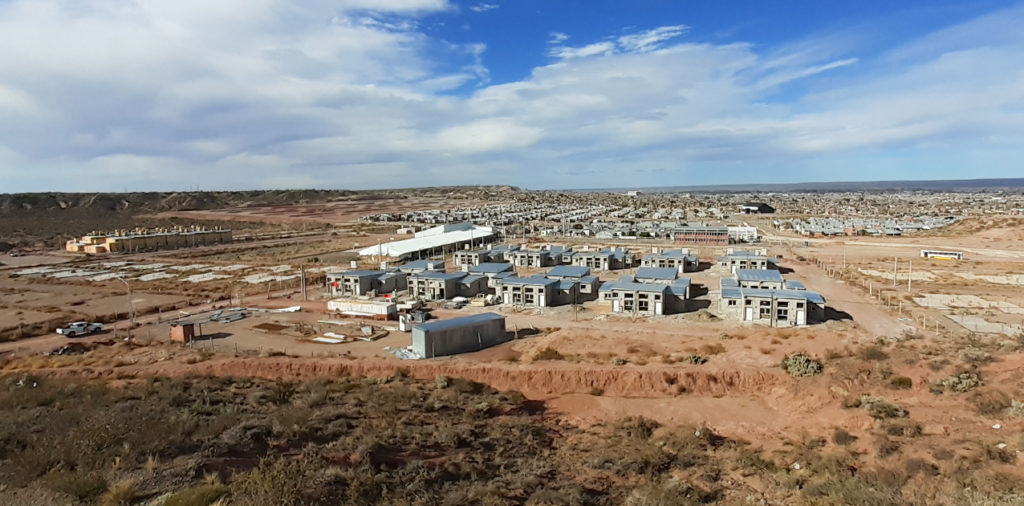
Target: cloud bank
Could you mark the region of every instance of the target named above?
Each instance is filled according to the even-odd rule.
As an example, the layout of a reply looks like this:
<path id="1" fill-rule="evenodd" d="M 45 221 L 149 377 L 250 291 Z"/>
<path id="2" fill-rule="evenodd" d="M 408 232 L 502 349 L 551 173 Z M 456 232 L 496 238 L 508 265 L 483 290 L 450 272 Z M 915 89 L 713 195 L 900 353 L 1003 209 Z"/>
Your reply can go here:
<path id="1" fill-rule="evenodd" d="M 1024 128 L 1024 37 L 1014 28 L 1024 22 L 1024 9 L 1008 9 L 932 33 L 870 58 L 814 38 L 775 48 L 687 40 L 687 26 L 675 25 L 636 30 L 577 46 L 564 46 L 570 35 L 550 33 L 548 58 L 518 82 L 489 83 L 485 43 L 455 44 L 429 36 L 421 27 L 423 16 L 459 10 L 445 0 L 364 0 L 289 2 L 282 0 L 138 0 L 12 0 L 0 4 L 0 180 L 0 191 L 216 188 L 323 187 L 359 188 L 472 183 L 506 183 L 532 187 L 593 187 L 720 182 L 887 178 L 899 166 L 924 179 L 963 166 L 963 177 L 1010 176 L 1024 151 L 1016 134 Z M 470 9 L 483 12 L 497 5 L 480 3 Z"/>

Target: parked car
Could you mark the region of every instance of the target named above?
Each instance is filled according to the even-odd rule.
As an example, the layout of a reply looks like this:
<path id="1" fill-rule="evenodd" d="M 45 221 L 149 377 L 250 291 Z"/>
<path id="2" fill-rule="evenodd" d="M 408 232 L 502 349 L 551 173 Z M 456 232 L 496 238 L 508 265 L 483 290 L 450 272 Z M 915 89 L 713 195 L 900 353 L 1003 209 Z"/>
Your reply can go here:
<path id="1" fill-rule="evenodd" d="M 64 327 L 57 329 L 57 333 L 69 337 L 73 337 L 91 334 L 98 332 L 102 330 L 102 324 L 98 323 L 80 322 L 73 322 Z"/>

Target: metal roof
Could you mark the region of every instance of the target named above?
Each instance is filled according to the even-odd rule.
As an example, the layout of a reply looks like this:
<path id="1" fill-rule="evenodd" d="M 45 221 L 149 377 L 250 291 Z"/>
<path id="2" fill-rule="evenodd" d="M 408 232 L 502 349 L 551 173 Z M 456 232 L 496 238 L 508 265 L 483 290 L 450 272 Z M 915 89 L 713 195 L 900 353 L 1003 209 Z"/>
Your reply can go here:
<path id="1" fill-rule="evenodd" d="M 440 331 L 472 325 L 479 323 L 500 320 L 504 321 L 504 317 L 498 314 L 489 312 L 473 315 L 443 320 L 432 321 L 416 325 L 413 329 L 425 332 Z"/>
<path id="2" fill-rule="evenodd" d="M 589 268 L 580 266 L 572 266 L 564 265 L 553 267 L 548 273 L 549 276 L 578 278 L 586 276 L 591 272 Z"/>
<path id="3" fill-rule="evenodd" d="M 590 284 L 596 282 L 599 278 L 595 276 L 584 276 L 579 278 L 580 283 L 585 284 Z"/>
<path id="4" fill-rule="evenodd" d="M 736 277 L 739 281 L 777 282 L 781 283 L 783 280 L 781 273 L 777 270 L 765 269 L 737 269 L 735 273 Z"/>
<path id="5" fill-rule="evenodd" d="M 687 295 L 687 291 L 690 285 L 690 278 L 679 278 L 669 285 L 667 286 L 672 294 L 677 296 L 684 297 Z"/>
<path id="6" fill-rule="evenodd" d="M 449 246 L 459 243 L 487 239 L 495 236 L 494 232 L 488 227 L 474 226 L 468 229 L 448 231 L 436 234 L 390 242 L 363 248 L 358 251 L 361 256 L 368 256 L 377 255 L 391 257 L 402 257 L 416 252 Z"/>
<path id="7" fill-rule="evenodd" d="M 541 277 L 508 277 L 510 278 L 505 278 L 499 281 L 499 284 L 506 285 L 541 286 L 547 286 L 557 284 L 558 280 Z"/>
<path id="8" fill-rule="evenodd" d="M 653 253 L 647 256 L 648 258 L 673 259 L 687 259 L 694 255 L 690 255 L 688 251 L 685 251 L 681 249 L 675 249 L 673 250 L 665 250 L 658 253 Z"/>
<path id="9" fill-rule="evenodd" d="M 476 266 L 470 267 L 469 272 L 476 273 L 498 273 L 508 271 L 512 269 L 512 263 L 496 262 L 484 262 Z"/>
<path id="10" fill-rule="evenodd" d="M 767 256 L 758 254 L 757 253 L 743 250 L 739 250 L 721 257 L 719 258 L 740 257 L 767 258 Z"/>
<path id="11" fill-rule="evenodd" d="M 340 273 L 333 273 L 332 276 L 355 277 L 374 277 L 379 276 L 386 273 L 385 271 L 377 270 L 353 270 L 351 271 L 347 271 Z"/>
<path id="12" fill-rule="evenodd" d="M 720 287 L 724 289 L 727 288 L 739 288 L 738 280 L 735 278 L 720 278 Z"/>
<path id="13" fill-rule="evenodd" d="M 486 279 L 486 276 L 480 275 L 471 274 L 464 277 L 458 282 L 465 284 L 469 284 L 473 283 L 482 279 Z"/>
<path id="14" fill-rule="evenodd" d="M 806 289 L 803 283 L 799 281 L 795 280 L 788 280 L 784 281 L 783 288 L 791 290 L 804 290 Z"/>
<path id="15" fill-rule="evenodd" d="M 723 288 L 720 296 L 724 299 L 738 299 L 746 297 L 754 297 L 780 299 L 800 299 L 817 304 L 824 304 L 826 301 L 821 295 L 815 292 L 804 290 L 783 290 L 752 288 Z"/>
<path id="16" fill-rule="evenodd" d="M 613 291 L 617 290 L 626 291 L 646 292 L 657 293 L 664 293 L 669 287 L 670 285 L 649 283 L 627 282 L 623 282 L 619 282 L 603 284 L 600 291 Z"/>
<path id="17" fill-rule="evenodd" d="M 678 270 L 673 268 L 641 267 L 637 269 L 635 279 L 648 279 L 671 280 L 678 278 Z"/>
<path id="18" fill-rule="evenodd" d="M 424 259 L 405 263 L 398 268 L 405 270 L 423 270 L 428 269 L 430 264 L 434 265 L 432 270 L 444 270 L 445 264 L 443 260 L 430 260 Z"/>
<path id="19" fill-rule="evenodd" d="M 442 279 L 446 280 L 451 279 L 459 279 L 468 275 L 466 272 L 459 271 L 448 273 L 433 271 L 426 271 L 421 273 L 417 273 L 410 276 L 414 278 L 431 279 Z"/>

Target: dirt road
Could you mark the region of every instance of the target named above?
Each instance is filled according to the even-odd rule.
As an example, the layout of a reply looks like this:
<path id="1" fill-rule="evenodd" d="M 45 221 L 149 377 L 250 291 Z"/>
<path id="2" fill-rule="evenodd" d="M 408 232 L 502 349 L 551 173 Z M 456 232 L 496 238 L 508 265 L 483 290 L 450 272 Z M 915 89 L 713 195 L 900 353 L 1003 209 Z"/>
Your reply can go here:
<path id="1" fill-rule="evenodd" d="M 799 270 L 800 277 L 804 278 L 805 284 L 821 294 L 826 300 L 826 305 L 847 313 L 852 317 L 854 322 L 873 336 L 893 336 L 915 328 L 901 322 L 877 302 L 871 300 L 846 283 L 829 277 L 819 268 L 812 263 L 802 263 L 798 265 L 784 260 L 782 266 Z"/>

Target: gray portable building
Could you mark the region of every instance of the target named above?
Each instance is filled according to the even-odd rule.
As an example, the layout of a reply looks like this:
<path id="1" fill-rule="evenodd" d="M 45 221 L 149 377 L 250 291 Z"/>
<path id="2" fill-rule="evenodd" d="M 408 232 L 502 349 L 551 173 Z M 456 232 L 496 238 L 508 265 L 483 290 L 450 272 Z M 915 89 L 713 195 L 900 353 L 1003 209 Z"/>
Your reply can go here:
<path id="1" fill-rule="evenodd" d="M 417 355 L 426 358 L 477 351 L 506 341 L 505 318 L 497 313 L 483 313 L 469 316 L 428 322 L 412 327 L 412 349 Z"/>

